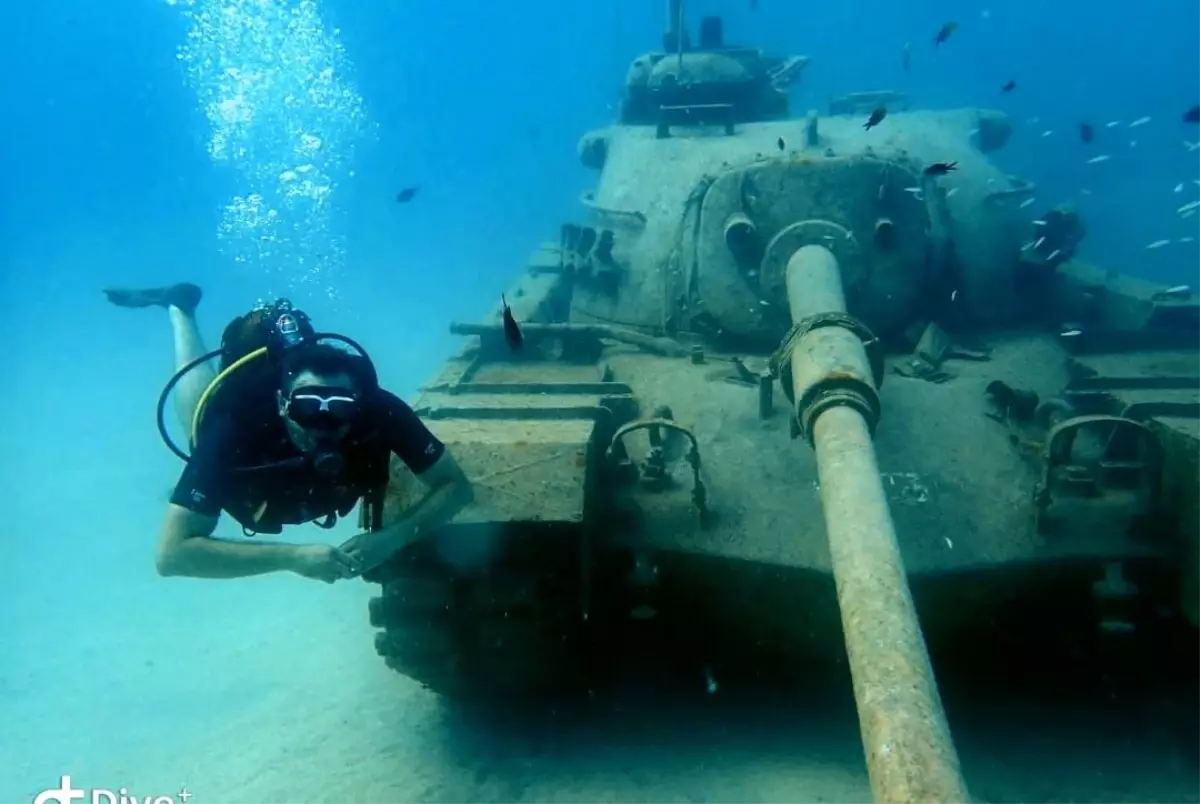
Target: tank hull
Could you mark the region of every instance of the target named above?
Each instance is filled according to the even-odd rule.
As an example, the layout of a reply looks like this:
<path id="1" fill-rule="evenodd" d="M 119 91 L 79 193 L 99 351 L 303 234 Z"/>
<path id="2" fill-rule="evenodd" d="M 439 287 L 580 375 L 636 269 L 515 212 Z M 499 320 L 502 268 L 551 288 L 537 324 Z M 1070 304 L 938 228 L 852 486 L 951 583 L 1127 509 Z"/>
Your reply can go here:
<path id="1" fill-rule="evenodd" d="M 594 690 L 626 663 L 655 655 L 690 672 L 761 673 L 767 667 L 841 665 L 844 653 L 812 450 L 789 434 L 790 408 L 781 397 L 764 419 L 757 388 L 735 378 L 717 352 L 693 359 L 653 354 L 635 346 L 610 342 L 596 362 L 552 363 L 487 359 L 486 347 L 469 347 L 419 400 L 418 411 L 461 460 L 476 484 L 478 502 L 443 532 L 374 572 L 384 594 L 372 604 L 372 623 L 381 629 L 377 647 L 394 668 L 451 697 Z M 985 388 L 997 378 L 1053 397 L 1084 369 L 1051 334 L 1035 331 L 989 333 L 991 361 L 960 363 L 953 381 L 936 384 L 891 374 L 882 385 L 883 415 L 875 435 L 879 465 L 925 636 L 938 661 L 961 661 L 963 644 L 989 643 L 994 650 L 971 652 L 987 668 L 1019 666 L 1012 640 L 1021 641 L 1030 673 L 1043 672 L 1051 654 L 1104 634 L 1109 598 L 1101 587 L 1107 568 L 1118 567 L 1139 593 L 1132 604 L 1118 595 L 1119 620 L 1138 628 L 1181 609 L 1179 559 L 1189 540 L 1186 505 L 1193 505 L 1195 440 L 1175 443 L 1167 505 L 1174 522 L 1153 532 L 1133 527 L 1137 508 L 1123 492 L 1058 500 L 1039 528 L 1036 499 L 1044 468 L 1039 442 L 1023 442 L 987 412 Z M 666 481 L 648 486 L 613 472 L 608 449 L 618 426 L 664 405 L 697 437 L 707 514 L 696 506 L 693 473 L 685 459 L 671 463 Z M 384 523 L 402 515 L 421 488 L 398 463 L 384 510 Z"/>

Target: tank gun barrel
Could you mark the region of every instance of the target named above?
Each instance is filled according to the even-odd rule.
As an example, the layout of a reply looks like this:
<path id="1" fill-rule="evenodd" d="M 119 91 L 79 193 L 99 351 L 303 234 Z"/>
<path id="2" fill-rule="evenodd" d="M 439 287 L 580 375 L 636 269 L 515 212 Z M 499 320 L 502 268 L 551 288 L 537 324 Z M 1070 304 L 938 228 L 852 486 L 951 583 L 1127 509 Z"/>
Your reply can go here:
<path id="1" fill-rule="evenodd" d="M 797 415 L 816 452 L 821 500 L 868 770 L 876 802 L 961 802 L 969 800 L 913 603 L 872 444 L 872 432 L 880 410 L 873 372 L 860 332 L 856 332 L 846 310 L 838 260 L 822 245 L 805 245 L 794 252 L 786 267 L 787 298 L 794 323 L 790 357 L 792 387 Z"/>

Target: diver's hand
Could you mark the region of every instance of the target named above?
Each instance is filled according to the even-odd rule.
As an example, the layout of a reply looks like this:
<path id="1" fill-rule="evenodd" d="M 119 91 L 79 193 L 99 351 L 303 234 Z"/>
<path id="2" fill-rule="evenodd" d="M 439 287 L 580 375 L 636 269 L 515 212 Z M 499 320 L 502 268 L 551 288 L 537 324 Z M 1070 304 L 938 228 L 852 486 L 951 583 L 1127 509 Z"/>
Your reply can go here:
<path id="1" fill-rule="evenodd" d="M 383 563 L 411 541 L 414 530 L 407 521 L 399 521 L 379 531 L 360 533 L 345 542 L 337 548 L 343 552 L 363 571 L 371 570 Z"/>
<path id="2" fill-rule="evenodd" d="M 338 580 L 354 577 L 360 573 L 358 561 L 339 548 L 322 544 L 299 545 L 294 548 L 290 569 L 297 574 L 310 579 L 333 583 Z"/>

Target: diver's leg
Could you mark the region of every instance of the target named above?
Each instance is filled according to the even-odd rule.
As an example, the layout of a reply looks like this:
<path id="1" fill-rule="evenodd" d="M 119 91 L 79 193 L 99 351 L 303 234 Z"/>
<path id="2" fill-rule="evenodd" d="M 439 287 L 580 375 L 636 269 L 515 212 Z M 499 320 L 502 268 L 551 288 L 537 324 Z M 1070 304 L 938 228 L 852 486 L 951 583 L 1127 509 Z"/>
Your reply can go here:
<path id="1" fill-rule="evenodd" d="M 181 378 L 175 389 L 174 396 L 176 413 L 185 432 L 191 437 L 192 423 L 195 411 L 203 394 L 217 376 L 211 360 L 195 367 Z M 208 352 L 199 331 L 194 312 L 173 305 L 168 307 L 173 332 L 176 370 L 180 369 Z"/>
<path id="2" fill-rule="evenodd" d="M 176 371 L 207 353 L 195 319 L 195 312 L 202 296 L 201 288 L 191 283 L 182 283 L 166 287 L 146 289 L 109 288 L 103 292 L 114 305 L 129 308 L 164 307 L 169 313 L 173 334 Z M 195 367 L 179 381 L 175 389 L 175 409 L 181 424 L 190 437 L 193 415 L 201 397 L 216 376 L 211 361 Z"/>

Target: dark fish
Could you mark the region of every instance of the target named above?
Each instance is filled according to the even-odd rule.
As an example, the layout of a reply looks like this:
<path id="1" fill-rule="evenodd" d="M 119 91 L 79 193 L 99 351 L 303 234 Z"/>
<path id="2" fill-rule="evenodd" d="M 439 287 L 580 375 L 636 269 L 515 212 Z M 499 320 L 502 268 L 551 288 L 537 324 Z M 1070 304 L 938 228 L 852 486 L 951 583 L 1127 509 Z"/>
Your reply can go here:
<path id="1" fill-rule="evenodd" d="M 953 21 L 945 23 L 939 30 L 934 40 L 935 47 L 948 40 L 958 27 L 958 23 Z"/>
<path id="2" fill-rule="evenodd" d="M 777 145 L 779 150 L 781 151 L 785 150 L 786 145 L 785 140 L 780 136 L 777 141 Z"/>
<path id="3" fill-rule="evenodd" d="M 926 167 L 922 173 L 926 176 L 943 176 L 957 169 L 957 161 L 950 161 L 948 162 L 939 162 L 933 163 Z"/>
<path id="4" fill-rule="evenodd" d="M 507 303 L 505 296 L 502 293 L 503 317 L 503 323 L 505 338 L 510 349 L 514 351 L 519 350 L 523 344 L 523 337 L 519 327 L 513 316 L 511 309 Z"/>
<path id="5" fill-rule="evenodd" d="M 887 116 L 887 109 L 883 106 L 878 106 L 871 114 L 868 120 L 863 126 L 864 130 L 869 130 L 880 123 Z"/>
<path id="6" fill-rule="evenodd" d="M 906 42 L 903 49 L 902 56 L 902 64 L 904 71 L 908 71 L 910 66 L 911 54 L 911 50 L 910 43 Z"/>
<path id="7" fill-rule="evenodd" d="M 1015 89 L 1016 85 L 1015 80 L 1010 80 L 1004 84 L 1001 88 L 1001 92 L 1007 93 L 1011 92 Z"/>
<path id="8" fill-rule="evenodd" d="M 1183 114 L 1182 121 L 1186 123 L 1200 123 L 1200 104 L 1192 107 Z"/>
<path id="9" fill-rule="evenodd" d="M 419 188 L 415 187 L 406 187 L 399 191 L 396 196 L 396 202 L 402 204 L 411 201 L 417 193 Z"/>
<path id="10" fill-rule="evenodd" d="M 1094 127 L 1090 124 L 1086 122 L 1080 123 L 1080 138 L 1085 143 L 1091 143 L 1094 139 L 1095 134 Z"/>

